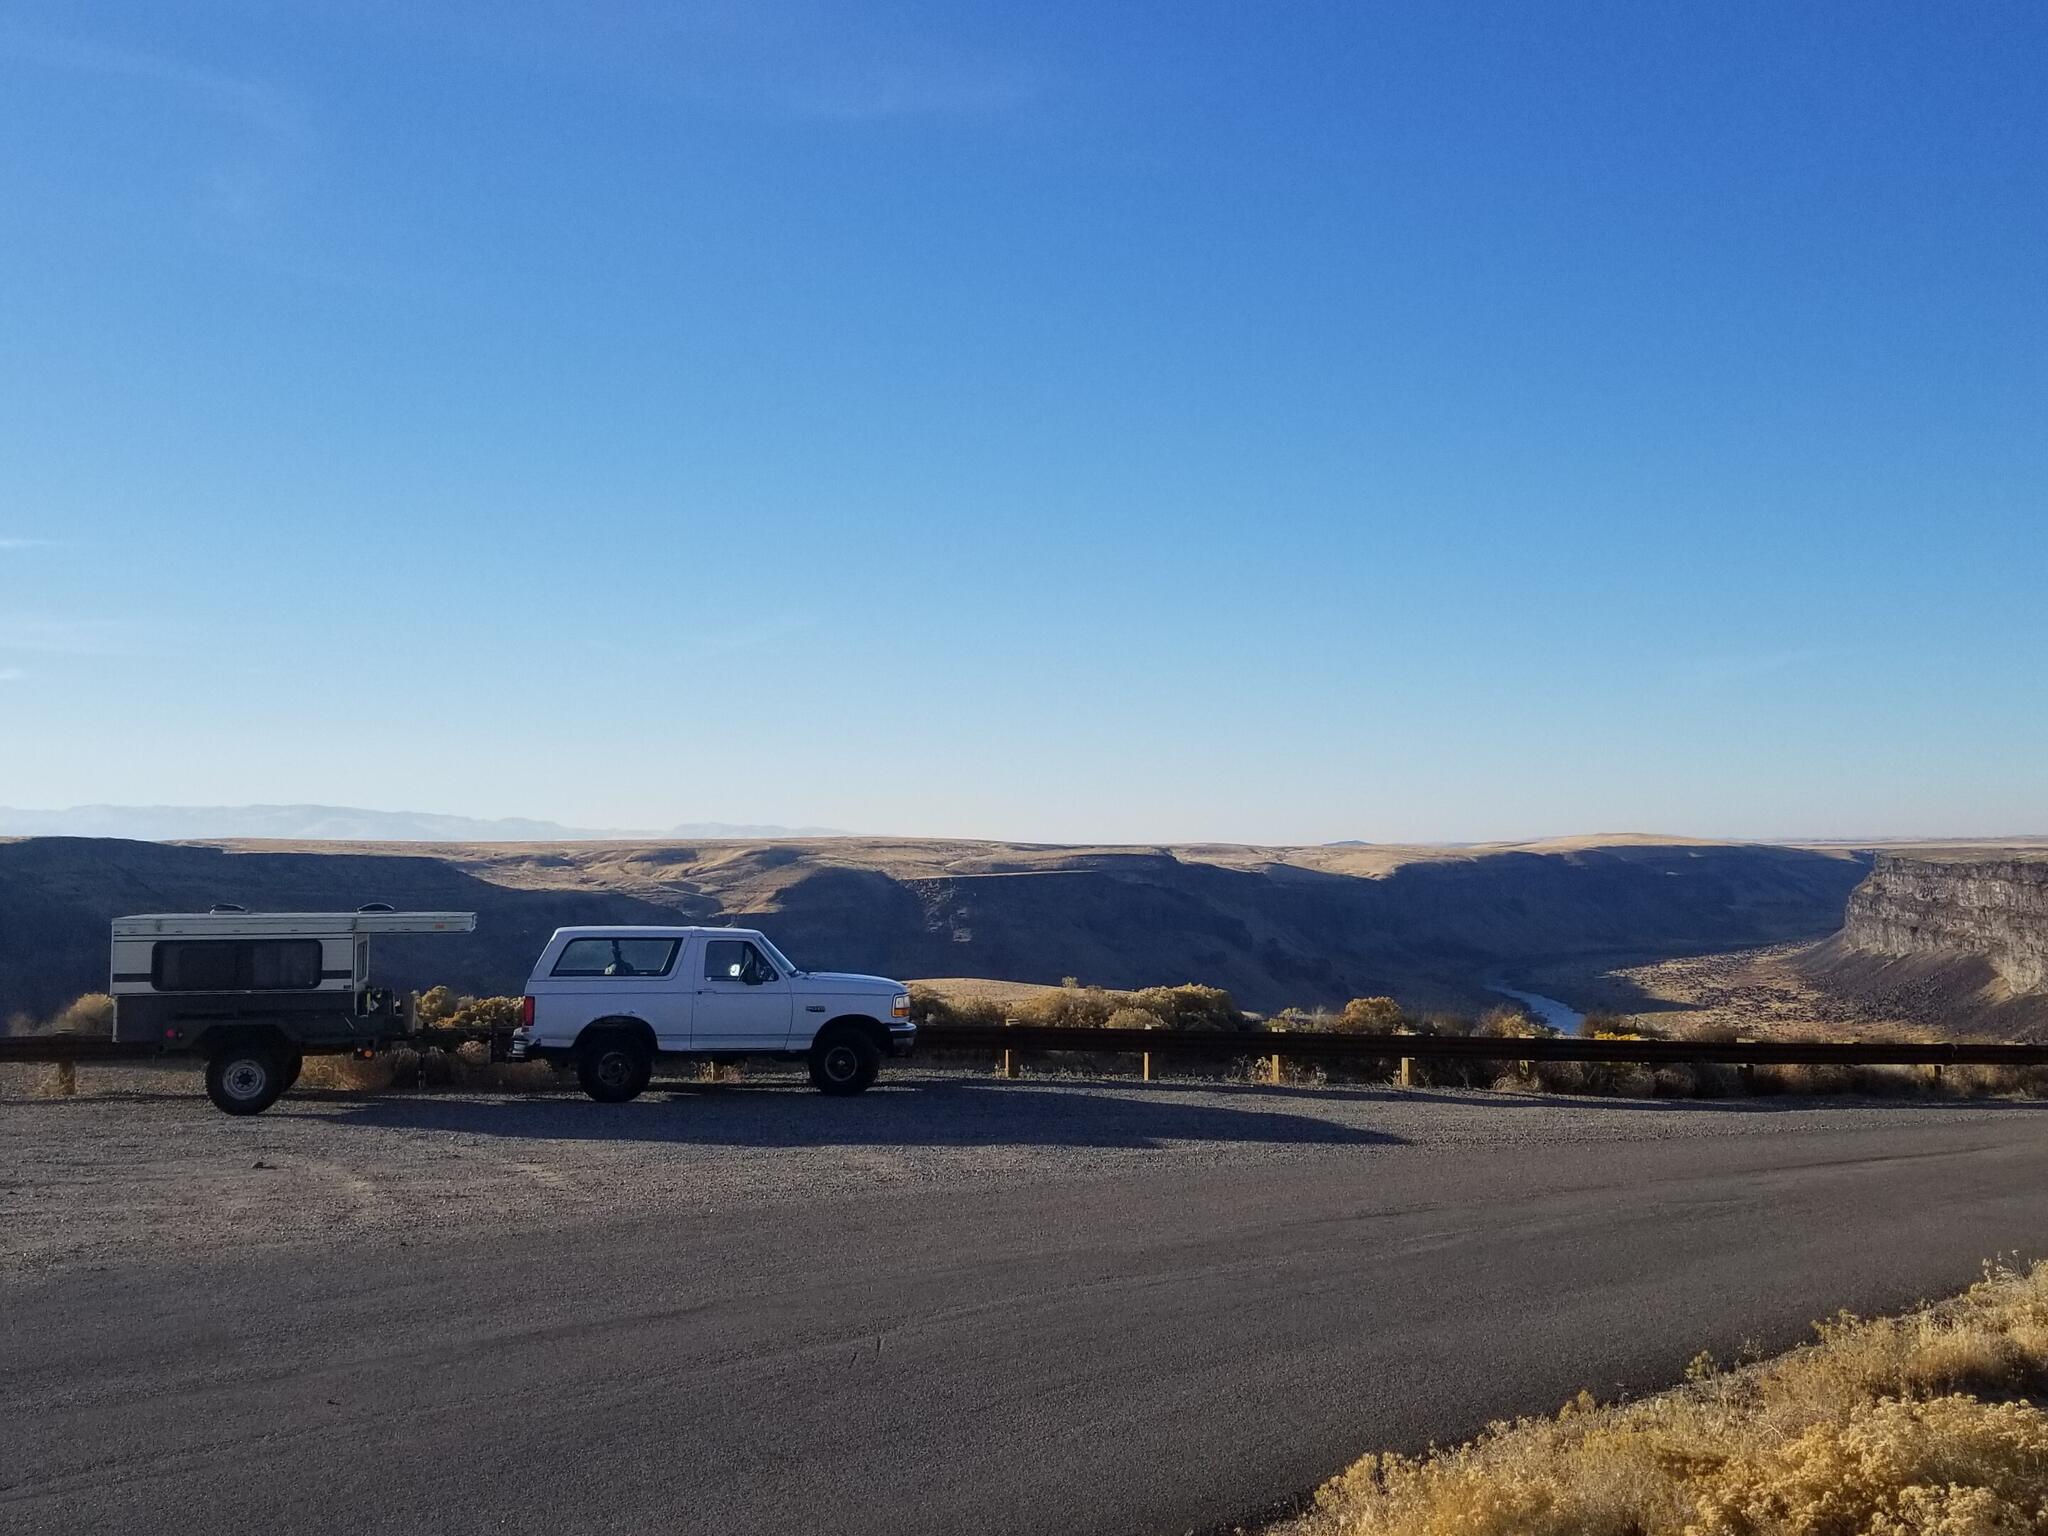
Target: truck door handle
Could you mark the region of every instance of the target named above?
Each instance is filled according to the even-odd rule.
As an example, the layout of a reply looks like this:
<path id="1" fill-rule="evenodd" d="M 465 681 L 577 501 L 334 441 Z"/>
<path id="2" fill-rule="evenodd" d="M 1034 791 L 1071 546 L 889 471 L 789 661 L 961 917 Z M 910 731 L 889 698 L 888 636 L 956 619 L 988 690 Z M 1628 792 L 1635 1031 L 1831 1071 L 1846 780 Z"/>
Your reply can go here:
<path id="1" fill-rule="evenodd" d="M 825 1005 L 806 1005 L 806 1011 L 815 1013 L 827 1011 Z"/>

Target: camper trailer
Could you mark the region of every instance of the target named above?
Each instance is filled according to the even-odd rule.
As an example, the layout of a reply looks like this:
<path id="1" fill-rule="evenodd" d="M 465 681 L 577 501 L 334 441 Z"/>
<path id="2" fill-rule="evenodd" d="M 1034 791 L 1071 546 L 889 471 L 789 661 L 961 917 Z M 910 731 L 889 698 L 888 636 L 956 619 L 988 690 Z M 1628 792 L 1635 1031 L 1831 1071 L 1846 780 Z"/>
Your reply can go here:
<path id="1" fill-rule="evenodd" d="M 113 920 L 110 991 L 115 1003 L 114 1039 L 205 1057 L 208 1096 L 224 1112 L 246 1116 L 266 1109 L 296 1080 L 305 1054 L 354 1052 L 369 1054 L 410 1037 L 415 1027 L 409 998 L 370 985 L 369 942 L 375 936 L 473 932 L 474 913 L 404 912 L 374 906 L 344 913 L 256 912 L 220 907 L 206 913 L 136 915 Z"/>

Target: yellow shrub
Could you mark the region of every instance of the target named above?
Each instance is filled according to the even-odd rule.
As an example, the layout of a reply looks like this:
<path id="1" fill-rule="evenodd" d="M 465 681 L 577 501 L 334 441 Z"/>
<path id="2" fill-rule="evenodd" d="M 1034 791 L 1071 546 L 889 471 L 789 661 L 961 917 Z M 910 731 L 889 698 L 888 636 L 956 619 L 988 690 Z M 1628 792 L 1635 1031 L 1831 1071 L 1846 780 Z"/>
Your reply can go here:
<path id="1" fill-rule="evenodd" d="M 1754 1366 L 1725 1372 L 1702 1356 L 1688 1372 L 1689 1385 L 1643 1402 L 1601 1409 L 1583 1394 L 1556 1417 L 1497 1424 L 1470 1444 L 1420 1457 L 1368 1456 L 1319 1491 L 1313 1512 L 1287 1527 L 1298 1536 L 1995 1536 L 2048 1532 L 2048 1415 L 2024 1396 L 2048 1388 L 2048 1263 L 2024 1273 L 1999 1270 L 1951 1301 L 1898 1318 L 1863 1320 L 1845 1314 L 1818 1326 L 1819 1343 Z"/>

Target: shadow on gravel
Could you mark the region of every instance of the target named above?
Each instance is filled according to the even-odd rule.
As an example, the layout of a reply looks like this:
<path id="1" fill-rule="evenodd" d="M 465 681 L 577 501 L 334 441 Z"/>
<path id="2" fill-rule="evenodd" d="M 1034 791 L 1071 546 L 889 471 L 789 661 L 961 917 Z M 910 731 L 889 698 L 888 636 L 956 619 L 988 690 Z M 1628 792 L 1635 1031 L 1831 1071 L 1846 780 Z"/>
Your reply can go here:
<path id="1" fill-rule="evenodd" d="M 1403 1138 L 1246 1102 L 1242 1108 L 1052 1086 L 945 1083 L 881 1087 L 853 1099 L 830 1099 L 807 1089 L 712 1087 L 655 1088 L 632 1104 L 608 1106 L 568 1097 L 487 1101 L 384 1097 L 318 1116 L 324 1123 L 557 1140 L 632 1141 L 729 1147 L 932 1146 L 1000 1145 L 1143 1149 L 1169 1142 L 1281 1145 L 1400 1145 Z M 270 1114 L 290 1114 L 287 1100 Z"/>
<path id="2" fill-rule="evenodd" d="M 1981 1098 L 1919 1098 L 1904 1096 L 1794 1093 L 1740 1096 L 1718 1099 L 1689 1098 L 1651 1099 L 1582 1094 L 1467 1091 L 1441 1087 L 1396 1091 L 1398 1097 L 1414 1101 L 1446 1103 L 1505 1110 L 1569 1108 L 1679 1116 L 1774 1115 L 1874 1109 L 1900 1113 L 1976 1113 L 1990 1111 L 2026 1113 L 2048 1112 L 2048 1100 Z"/>

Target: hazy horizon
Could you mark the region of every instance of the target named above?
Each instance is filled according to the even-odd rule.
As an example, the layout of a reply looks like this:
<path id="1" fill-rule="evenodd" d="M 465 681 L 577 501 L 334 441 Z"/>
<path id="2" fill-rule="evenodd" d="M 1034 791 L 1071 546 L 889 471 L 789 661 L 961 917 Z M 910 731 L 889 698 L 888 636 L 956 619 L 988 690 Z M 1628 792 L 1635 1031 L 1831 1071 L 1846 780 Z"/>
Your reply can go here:
<path id="1" fill-rule="evenodd" d="M 1281 846 L 1268 840 L 1226 837 L 1173 839 L 973 836 L 914 829 L 849 829 L 796 822 L 751 824 L 699 819 L 653 822 L 642 826 L 589 827 L 542 816 L 483 817 L 459 812 L 293 803 L 254 803 L 242 806 L 90 805 L 51 808 L 0 806 L 0 837 L 50 835 L 134 836 L 146 840 L 182 840 L 211 837 L 255 838 L 268 836 L 305 841 L 463 840 L 544 841 L 687 837 L 740 840 L 772 838 L 808 839 L 842 837 L 883 841 L 951 840 L 1062 845 L 1150 846 L 1158 843 Z M 1977 842 L 2027 844 L 2048 840 L 2048 833 L 2014 830 L 1987 835 L 1935 831 L 1903 835 L 1859 836 L 1713 834 L 1669 828 L 1585 827 L 1491 838 L 1427 837 L 1396 839 L 1334 838 L 1297 846 L 1342 843 L 1453 847 L 1492 844 L 1528 844 L 1613 837 L 1791 845 Z M 308 813 L 309 822 L 325 816 L 385 818 L 392 822 L 471 823 L 473 830 L 447 829 L 415 835 L 392 832 L 326 833 L 319 832 L 193 831 L 150 833 L 24 828 L 24 817 L 60 821 L 112 812 L 143 819 L 152 814 L 202 821 L 218 813 L 224 827 L 236 816 L 287 812 Z M 483 836 L 483 829 L 516 827 L 521 835 Z"/>
<path id="2" fill-rule="evenodd" d="M 1713 836 L 1994 837 L 2048 824 L 2048 432 L 2047 12 L 2037 7 L 1703 8 L 973 8 L 812 3 L 412 8 L 355 0 L 285 13 L 219 0 L 163 8 L 21 0 L 0 25 L 0 197 L 13 215 L 0 262 L 0 803 L 441 805 L 609 828 L 715 817 L 1036 841 L 1473 842 L 1618 825 Z"/>

